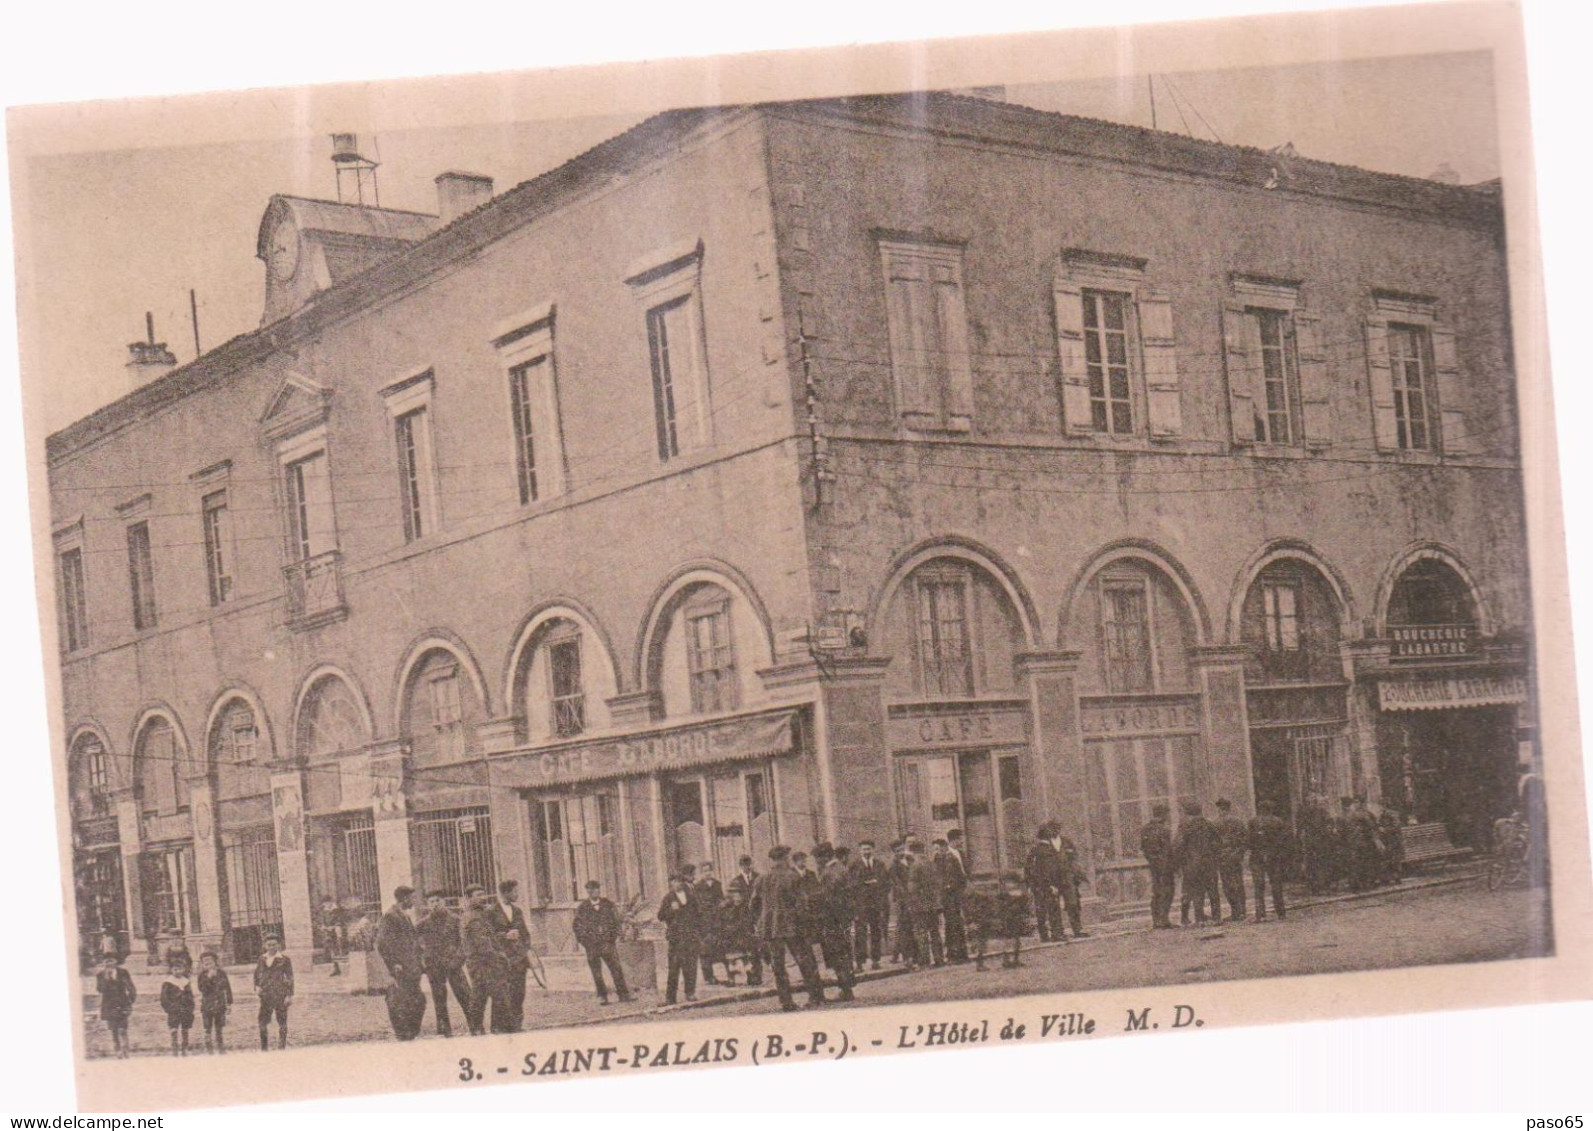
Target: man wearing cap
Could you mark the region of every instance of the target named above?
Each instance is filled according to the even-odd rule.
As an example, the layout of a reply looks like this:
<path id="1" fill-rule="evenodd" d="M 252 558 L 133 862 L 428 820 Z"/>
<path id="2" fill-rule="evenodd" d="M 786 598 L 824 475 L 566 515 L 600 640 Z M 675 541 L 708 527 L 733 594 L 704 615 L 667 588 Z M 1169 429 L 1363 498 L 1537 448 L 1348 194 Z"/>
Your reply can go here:
<path id="1" fill-rule="evenodd" d="M 1292 843 L 1288 827 L 1279 817 L 1263 809 L 1249 822 L 1248 842 L 1254 891 L 1255 921 L 1260 922 L 1266 920 L 1266 892 L 1269 881 L 1272 888 L 1273 904 L 1277 918 L 1282 920 L 1286 913 L 1282 881 L 1291 853 Z"/>
<path id="2" fill-rule="evenodd" d="M 735 911 L 733 930 L 738 946 L 745 946 L 750 970 L 747 981 L 748 986 L 762 985 L 763 971 L 763 952 L 757 936 L 758 896 L 760 875 L 755 871 L 751 855 L 743 855 L 738 860 L 738 872 L 728 883 L 727 896 Z"/>
<path id="3" fill-rule="evenodd" d="M 896 908 L 896 921 L 893 950 L 893 961 L 906 963 L 910 968 L 918 963 L 917 938 L 907 897 L 907 879 L 911 864 L 911 858 L 907 850 L 905 837 L 891 843 L 892 859 L 889 871 L 891 880 L 891 900 Z"/>
<path id="4" fill-rule="evenodd" d="M 855 951 L 858 963 L 868 960 L 874 970 L 880 969 L 881 951 L 889 920 L 890 877 L 886 864 L 874 856 L 875 846 L 872 840 L 865 839 L 858 844 L 858 856 L 852 862 L 851 867 L 855 905 Z"/>
<path id="5" fill-rule="evenodd" d="M 518 907 L 519 881 L 507 879 L 499 883 L 499 901 L 488 910 L 499 948 L 504 957 L 505 967 L 501 1012 L 498 999 L 494 1001 L 492 1028 L 493 1032 L 517 1032 L 522 1028 L 530 945 L 528 926 L 523 911 Z"/>
<path id="6" fill-rule="evenodd" d="M 507 965 L 499 944 L 492 916 L 489 909 L 490 898 L 482 885 L 470 885 L 466 890 L 468 909 L 461 931 L 467 969 L 472 991 L 472 1003 L 470 1017 L 474 1031 L 480 1031 L 487 1023 L 489 1002 L 494 1023 L 493 1032 L 502 1031 L 496 1026 L 503 1016 L 502 999 L 506 991 Z"/>
<path id="7" fill-rule="evenodd" d="M 1053 826 L 1048 821 L 1037 829 L 1035 842 L 1031 847 L 1024 865 L 1024 881 L 1031 893 L 1040 942 L 1065 940 L 1061 903 L 1062 861 L 1053 839 Z"/>
<path id="8" fill-rule="evenodd" d="M 963 910 L 964 893 L 967 886 L 967 877 L 961 857 L 952 851 L 948 839 L 938 837 L 933 843 L 933 863 L 940 881 L 945 950 L 947 959 L 955 964 L 968 961 L 966 929 Z"/>
<path id="9" fill-rule="evenodd" d="M 701 938 L 700 904 L 692 892 L 692 878 L 685 870 L 669 876 L 670 891 L 660 904 L 657 917 L 666 927 L 667 959 L 667 976 L 665 1004 L 676 1004 L 678 985 L 683 982 L 686 1002 L 696 1002 L 697 968 Z"/>
<path id="10" fill-rule="evenodd" d="M 1174 895 L 1176 868 L 1171 831 L 1168 822 L 1169 810 L 1166 804 L 1159 803 L 1153 806 L 1151 819 L 1142 829 L 1140 835 L 1140 847 L 1149 867 L 1151 882 L 1151 909 L 1154 929 L 1171 929 L 1170 911 Z"/>
<path id="11" fill-rule="evenodd" d="M 940 921 L 944 906 L 944 888 L 938 867 L 925 851 L 922 842 L 910 837 L 906 844 L 907 864 L 906 900 L 911 916 L 919 967 L 931 964 L 938 968 L 946 964 Z"/>
<path id="12" fill-rule="evenodd" d="M 574 936 L 585 951 L 589 967 L 601 1005 L 608 1005 L 608 990 L 602 970 L 605 963 L 613 978 L 617 995 L 621 1003 L 632 1000 L 617 951 L 617 942 L 620 931 L 620 918 L 615 904 L 601 894 L 601 883 L 595 879 L 586 883 L 587 897 L 576 911 L 573 927 Z"/>
<path id="13" fill-rule="evenodd" d="M 473 1014 L 473 995 L 465 973 L 460 919 L 448 908 L 446 892 L 434 890 L 427 894 L 428 908 L 417 927 L 421 942 L 423 965 L 431 990 L 438 1035 L 447 1037 L 453 1035 L 448 1003 L 448 992 L 451 987 L 472 1034 L 480 1032 L 480 1019 Z"/>
<path id="14" fill-rule="evenodd" d="M 810 1009 L 824 1004 L 824 994 L 811 947 L 802 937 L 799 919 L 800 879 L 789 863 L 790 849 L 778 844 L 768 852 L 772 868 L 761 878 L 758 895 L 758 936 L 768 952 L 782 1009 L 790 1012 L 796 1009 L 786 965 L 788 954 L 795 959 L 801 973 Z"/>
<path id="15" fill-rule="evenodd" d="M 1174 851 L 1182 878 L 1182 920 L 1187 924 L 1191 902 L 1194 907 L 1196 925 L 1204 925 L 1207 918 L 1206 908 L 1209 902 L 1212 919 L 1221 922 L 1220 896 L 1218 892 L 1216 862 L 1218 843 L 1215 829 L 1203 815 L 1198 801 L 1185 801 L 1182 806 L 1183 815 L 1175 837 Z"/>
<path id="16" fill-rule="evenodd" d="M 387 988 L 387 1007 L 394 1034 L 401 1041 L 413 1040 L 418 1036 L 427 1002 L 421 987 L 423 960 L 421 941 L 411 916 L 414 889 L 405 884 L 394 889 L 394 904 L 379 922 L 376 948 L 394 982 Z"/>
<path id="17" fill-rule="evenodd" d="M 853 903 L 849 872 L 845 864 L 839 860 L 836 851 L 826 842 L 815 847 L 814 855 L 819 868 L 819 878 L 821 889 L 818 939 L 825 964 L 835 976 L 840 990 L 839 1001 L 853 1001 L 854 963 L 849 929 L 853 918 Z"/>
<path id="18" fill-rule="evenodd" d="M 1217 800 L 1218 817 L 1215 828 L 1218 844 L 1217 868 L 1220 886 L 1229 906 L 1229 921 L 1242 922 L 1246 917 L 1246 898 L 1243 872 L 1248 838 L 1247 830 L 1243 821 L 1233 815 L 1231 803 L 1225 797 Z"/>

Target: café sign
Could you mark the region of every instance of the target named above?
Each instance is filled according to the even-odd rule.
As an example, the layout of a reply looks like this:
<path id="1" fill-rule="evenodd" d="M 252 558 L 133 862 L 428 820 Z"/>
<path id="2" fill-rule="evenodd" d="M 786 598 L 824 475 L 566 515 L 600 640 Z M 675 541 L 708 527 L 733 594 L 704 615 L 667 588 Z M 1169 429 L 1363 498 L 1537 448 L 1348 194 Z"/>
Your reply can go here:
<path id="1" fill-rule="evenodd" d="M 938 711 L 930 713 L 892 717 L 889 722 L 890 746 L 895 750 L 949 747 L 1020 745 L 1027 741 L 1023 712 L 1019 709 L 987 709 L 966 711 Z"/>
<path id="2" fill-rule="evenodd" d="M 1526 680 L 1520 676 L 1477 676 L 1403 681 L 1385 680 L 1379 684 L 1380 705 L 1383 710 L 1441 709 L 1520 704 L 1526 702 Z"/>
<path id="3" fill-rule="evenodd" d="M 530 788 L 635 775 L 715 763 L 791 754 L 795 745 L 795 712 L 784 711 L 773 714 L 566 745 L 552 750 L 515 752 L 493 758 L 493 782 L 513 788 Z"/>

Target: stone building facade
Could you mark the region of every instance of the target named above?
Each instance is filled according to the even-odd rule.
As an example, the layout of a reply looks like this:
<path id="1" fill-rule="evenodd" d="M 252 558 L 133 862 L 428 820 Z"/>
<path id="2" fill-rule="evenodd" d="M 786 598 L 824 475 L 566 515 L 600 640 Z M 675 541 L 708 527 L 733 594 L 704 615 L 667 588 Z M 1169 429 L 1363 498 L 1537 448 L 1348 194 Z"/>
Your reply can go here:
<path id="1" fill-rule="evenodd" d="M 647 917 L 673 867 L 802 844 L 964 828 L 975 872 L 1016 869 L 1038 822 L 1056 818 L 1082 848 L 1100 914 L 1129 912 L 1145 898 L 1136 837 L 1154 802 L 1226 798 L 1294 818 L 1311 799 L 1360 795 L 1457 845 L 1479 844 L 1533 757 L 1527 571 L 1498 191 L 1415 181 L 950 94 L 668 112 L 499 197 L 480 176 L 441 175 L 438 217 L 276 196 L 261 221 L 268 321 L 49 438 L 67 761 L 82 934 L 135 946 L 173 933 L 245 961 L 269 928 L 308 951 L 318 907 L 372 908 L 399 882 L 457 892 L 468 882 L 522 879 L 542 950 L 570 949 L 569 916 L 588 877 Z"/>

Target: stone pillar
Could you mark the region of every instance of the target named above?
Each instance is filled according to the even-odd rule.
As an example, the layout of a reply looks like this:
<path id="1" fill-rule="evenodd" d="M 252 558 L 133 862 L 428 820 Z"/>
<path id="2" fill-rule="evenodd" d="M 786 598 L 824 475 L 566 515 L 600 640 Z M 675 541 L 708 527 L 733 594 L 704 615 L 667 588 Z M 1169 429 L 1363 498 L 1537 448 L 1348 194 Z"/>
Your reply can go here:
<path id="1" fill-rule="evenodd" d="M 1254 814 L 1255 807 L 1253 770 L 1250 753 L 1248 715 L 1245 699 L 1244 672 L 1248 649 L 1242 646 L 1220 646 L 1194 649 L 1191 654 L 1203 700 L 1204 730 L 1202 780 L 1197 783 L 1202 801 L 1209 804 L 1220 798 L 1226 798 L 1233 804 L 1236 816 L 1247 817 Z"/>
<path id="2" fill-rule="evenodd" d="M 272 764 L 270 778 L 274 829 L 283 922 L 284 948 L 300 969 L 307 973 L 313 960 L 313 910 L 310 896 L 304 803 L 303 771 L 298 765 L 290 763 Z"/>
<path id="3" fill-rule="evenodd" d="M 381 905 L 385 908 L 391 899 L 393 890 L 400 885 L 412 885 L 414 881 L 410 849 L 407 791 L 408 748 L 401 740 L 372 745 L 368 750 L 374 835 Z"/>
<path id="4" fill-rule="evenodd" d="M 1402 747 L 1399 755 L 1402 767 L 1400 783 L 1385 783 L 1382 779 L 1377 731 L 1379 713 L 1378 682 L 1367 673 L 1387 669 L 1391 648 L 1387 640 L 1360 640 L 1341 644 L 1345 675 L 1352 683 L 1347 697 L 1348 719 L 1344 765 L 1347 774 L 1344 793 L 1351 793 L 1358 777 L 1362 792 L 1370 804 L 1381 806 L 1387 800 L 1392 804 L 1403 795 L 1409 808 L 1409 774 L 1408 751 Z M 1358 775 L 1353 766 L 1359 766 Z"/>
<path id="5" fill-rule="evenodd" d="M 852 846 L 865 837 L 886 845 L 897 829 L 883 683 L 890 659 L 877 657 L 836 658 L 818 664 L 806 659 L 757 672 L 774 700 L 793 703 L 812 703 L 813 713 L 808 755 L 813 760 L 808 804 L 814 838 Z M 793 766 L 780 772 L 795 774 L 800 768 Z"/>
<path id="6" fill-rule="evenodd" d="M 1024 770 L 1024 810 L 1029 820 L 1028 840 L 1043 821 L 1057 819 L 1093 867 L 1094 854 L 1090 839 L 1082 742 L 1078 716 L 1077 669 L 1081 654 L 1076 651 L 1037 651 L 1018 654 L 1017 667 L 1029 707 L 1030 751 Z"/>
<path id="7" fill-rule="evenodd" d="M 144 934 L 140 860 L 142 848 L 138 803 L 132 790 L 116 795 L 113 803 L 117 822 L 119 843 L 122 856 L 122 872 L 128 937 L 126 943 L 129 955 L 139 946 Z"/>
<path id="8" fill-rule="evenodd" d="M 499 784 L 494 774 L 492 757 L 518 748 L 522 743 L 524 720 L 518 716 L 480 724 L 477 728 L 478 741 L 487 758 L 488 806 L 491 820 L 495 875 L 500 880 L 513 878 L 519 881 L 528 906 L 547 899 L 548 893 L 539 891 L 533 871 L 524 802 L 519 790 Z"/>
<path id="9" fill-rule="evenodd" d="M 227 924 L 223 921 L 222 904 L 220 847 L 212 785 L 207 775 L 189 780 L 190 810 L 193 828 L 193 843 L 196 896 L 201 928 L 199 934 L 190 938 L 187 944 L 196 961 L 199 953 L 204 949 L 221 946 Z"/>

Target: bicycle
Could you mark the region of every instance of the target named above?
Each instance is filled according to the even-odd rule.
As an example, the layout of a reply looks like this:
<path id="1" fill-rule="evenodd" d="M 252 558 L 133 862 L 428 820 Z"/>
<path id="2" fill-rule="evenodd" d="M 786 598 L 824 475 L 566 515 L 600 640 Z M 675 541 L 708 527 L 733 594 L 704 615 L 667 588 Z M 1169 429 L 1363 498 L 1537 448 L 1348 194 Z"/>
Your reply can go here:
<path id="1" fill-rule="evenodd" d="M 1486 879 L 1488 890 L 1493 891 L 1508 885 L 1524 883 L 1528 880 L 1529 843 L 1527 829 L 1522 821 L 1512 818 L 1504 818 L 1495 823 L 1495 846 L 1487 866 Z"/>

